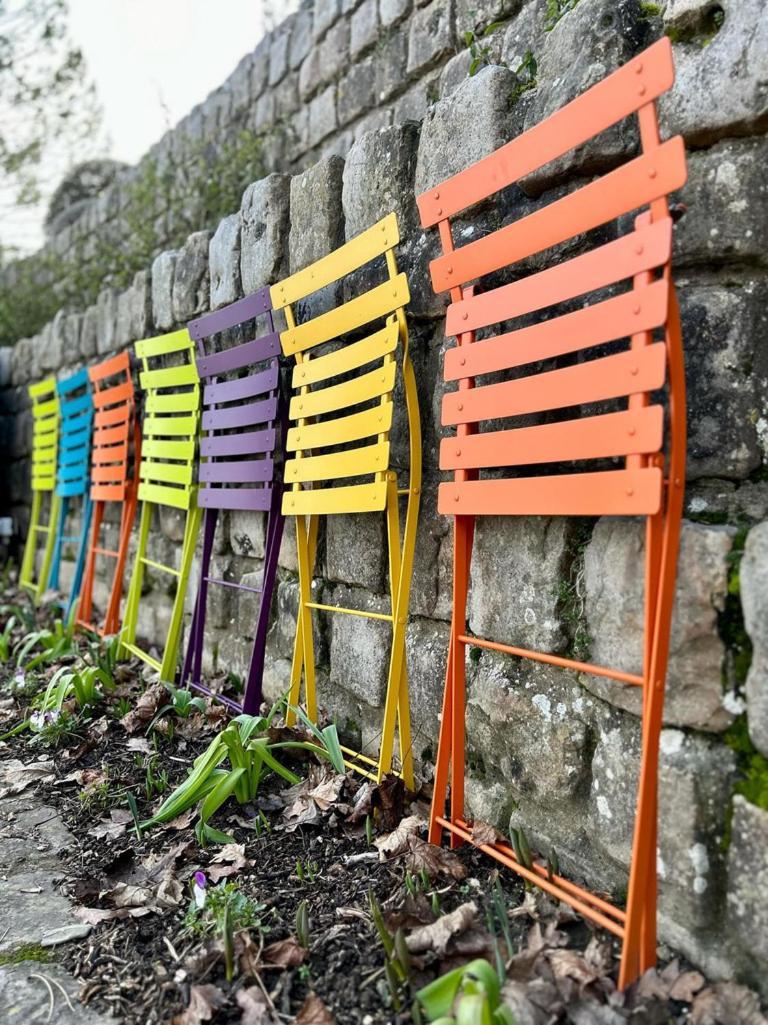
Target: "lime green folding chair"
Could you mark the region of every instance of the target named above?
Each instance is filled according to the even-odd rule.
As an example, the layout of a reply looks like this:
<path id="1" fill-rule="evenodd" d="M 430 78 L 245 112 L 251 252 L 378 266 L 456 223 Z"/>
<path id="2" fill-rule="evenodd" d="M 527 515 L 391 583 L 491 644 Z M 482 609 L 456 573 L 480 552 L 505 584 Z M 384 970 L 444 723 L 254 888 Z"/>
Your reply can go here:
<path id="1" fill-rule="evenodd" d="M 28 387 L 28 392 L 32 401 L 33 436 L 31 472 L 32 504 L 29 527 L 21 566 L 20 585 L 30 592 L 35 602 L 39 600 L 47 585 L 54 550 L 55 528 L 59 518 L 61 498 L 56 490 L 57 455 L 59 434 L 59 404 L 55 377 L 52 376 Z M 38 574 L 35 565 L 38 560 L 38 534 L 45 534 Z M 46 516 L 44 512 L 46 494 L 50 496 Z"/>
<path id="2" fill-rule="evenodd" d="M 174 682 L 180 645 L 185 595 L 201 521 L 194 478 L 199 426 L 199 378 L 194 357 L 194 346 L 187 329 L 137 342 L 134 351 L 142 366 L 139 382 L 145 394 L 138 496 L 141 507 L 137 550 L 128 594 L 121 638 L 121 656 L 135 655 L 158 672 L 162 681 Z M 176 578 L 176 590 L 162 657 L 159 661 L 137 644 L 138 617 L 145 572 L 147 566 L 161 573 Z M 149 558 L 147 553 L 153 509 L 162 506 L 183 510 L 186 514 L 180 562 L 177 568 Z"/>

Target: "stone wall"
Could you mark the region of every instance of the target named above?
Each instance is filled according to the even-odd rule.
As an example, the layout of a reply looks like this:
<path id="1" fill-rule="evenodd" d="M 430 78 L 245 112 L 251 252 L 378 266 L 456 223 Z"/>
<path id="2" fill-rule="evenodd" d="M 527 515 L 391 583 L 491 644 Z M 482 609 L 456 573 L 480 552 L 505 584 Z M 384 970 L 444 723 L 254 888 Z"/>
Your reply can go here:
<path id="1" fill-rule="evenodd" d="M 715 19 L 709 0 L 668 0 L 665 11 L 630 0 L 583 0 L 548 28 L 546 0 L 437 0 L 411 8 L 410 0 L 325 0 L 286 21 L 221 91 L 221 110 L 234 110 L 237 79 L 250 117 L 289 93 L 308 166 L 294 174 L 289 163 L 246 189 L 241 206 L 212 233 L 197 232 L 177 251 L 163 253 L 121 293 L 105 288 L 94 307 L 60 314 L 37 336 L 0 355 L 7 502 L 24 534 L 30 427 L 24 388 L 34 378 L 104 357 L 155 331 L 164 331 L 309 263 L 395 208 L 404 240 L 397 257 L 411 284 L 410 328 L 423 422 L 425 480 L 407 644 L 418 764 L 428 779 L 435 747 L 449 629 L 452 541 L 448 522 L 436 514 L 441 359 L 446 346 L 442 299 L 433 296 L 426 268 L 437 240 L 419 229 L 413 196 L 519 134 L 668 30 L 675 40 L 677 84 L 661 106 L 663 135 L 682 132 L 689 147 L 689 182 L 674 199 L 688 209 L 676 229 L 674 271 L 682 304 L 689 399 L 688 477 L 661 757 L 659 869 L 662 937 L 715 975 L 734 973 L 766 991 L 764 939 L 768 925 L 768 811 L 734 792 L 748 755 L 758 776 L 768 753 L 768 289 L 766 156 L 768 29 L 763 0 L 724 0 Z M 640 744 L 639 695 L 630 688 L 484 652 L 470 657 L 468 697 L 468 797 L 472 812 L 503 827 L 520 821 L 543 849 L 554 843 L 565 868 L 619 894 L 625 889 Z M 605 518 L 594 522 L 534 519 L 486 520 L 477 527 L 469 627 L 479 633 L 639 671 L 641 633 L 643 532 L 640 523 Z M 371 745 L 377 739 L 384 674 L 379 622 L 338 616 L 316 623 L 320 692 L 346 731 Z M 377 610 L 387 605 L 382 521 L 372 517 L 334 517 L 321 536 L 316 587 L 323 600 Z M 612 165 L 637 139 L 626 125 L 535 176 L 472 219 L 483 226 L 519 215 Z M 266 674 L 267 691 L 274 697 L 287 687 L 297 596 L 295 543 L 289 529 L 283 545 Z M 209 665 L 243 671 L 255 616 L 251 599 L 226 592 L 212 598 Z M 216 573 L 244 580 L 260 569 L 265 531 L 260 516 L 232 513 L 226 520 L 215 552 Z M 456 32 L 474 16 L 476 25 L 501 22 L 483 42 L 491 65 L 468 78 L 469 52 L 455 52 Z M 168 596 L 157 584 L 142 600 L 141 631 L 156 638 L 167 622 Z M 152 537 L 164 559 L 178 558 L 180 519 L 166 511 Z M 535 85 L 519 69 L 528 50 L 537 61 Z M 405 465 L 402 433 L 393 436 L 396 464 Z"/>

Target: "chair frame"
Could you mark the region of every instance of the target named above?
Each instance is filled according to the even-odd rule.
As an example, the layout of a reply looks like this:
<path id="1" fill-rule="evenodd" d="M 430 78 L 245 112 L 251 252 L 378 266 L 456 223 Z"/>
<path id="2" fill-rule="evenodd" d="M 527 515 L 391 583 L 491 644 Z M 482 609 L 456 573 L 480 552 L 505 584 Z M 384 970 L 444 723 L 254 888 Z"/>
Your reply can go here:
<path id="1" fill-rule="evenodd" d="M 284 311 L 287 328 L 280 336 L 284 355 L 295 357 L 286 446 L 284 514 L 295 518 L 299 577 L 299 604 L 290 683 L 290 704 L 299 705 L 303 675 L 306 710 L 312 721 L 318 720 L 311 610 L 353 615 L 391 623 L 392 636 L 380 748 L 377 759 L 343 746 L 347 767 L 376 782 L 393 770 L 395 734 L 399 733 L 400 773 L 408 788 L 414 785 L 405 639 L 421 489 L 421 435 L 416 383 L 408 347 L 408 333 L 404 308 L 410 298 L 406 276 L 398 273 L 394 250 L 400 239 L 396 216 L 391 214 L 329 255 L 271 287 L 273 309 Z M 310 600 L 320 516 L 363 511 L 386 512 L 391 612 L 379 613 L 328 605 Z M 294 304 L 384 256 L 388 278 L 380 285 L 326 313 L 297 326 Z M 409 432 L 409 486 L 399 488 L 397 474 L 389 465 L 389 434 L 394 408 L 393 395 L 398 345 L 402 348 L 401 367 Z M 338 351 L 313 358 L 310 350 L 386 317 L 385 328 Z M 378 369 L 342 384 L 311 392 L 312 383 L 327 383 L 339 374 L 364 367 L 376 358 Z M 378 397 L 380 405 L 333 421 L 311 423 L 313 416 L 345 409 Z M 314 489 L 312 483 L 373 474 L 374 483 Z M 311 452 L 317 448 L 375 438 L 376 444 L 315 457 Z M 401 546 L 399 496 L 408 498 Z M 295 722 L 295 714 L 289 710 L 289 723 Z M 364 353 L 363 344 L 374 347 Z"/>
<path id="2" fill-rule="evenodd" d="M 120 657 L 136 656 L 156 671 L 163 682 L 173 683 L 176 677 L 186 592 L 203 512 L 197 504 L 197 487 L 194 477 L 199 427 L 199 379 L 194 357 L 194 343 L 185 329 L 137 342 L 134 351 L 142 366 L 139 382 L 144 394 L 141 453 L 138 471 L 138 500 L 141 504 L 137 546 L 121 632 Z M 177 584 L 162 659 L 158 660 L 136 643 L 139 608 L 146 565 L 177 579 Z M 179 569 L 149 558 L 147 552 L 152 513 L 154 506 L 177 508 L 186 513 Z M 182 365 L 153 367 L 150 362 L 168 356 L 180 356 Z"/>
<path id="3" fill-rule="evenodd" d="M 274 323 L 268 286 L 230 305 L 190 322 L 187 328 L 198 346 L 197 369 L 203 387 L 198 503 L 204 513 L 200 578 L 180 682 L 217 699 L 236 711 L 257 714 L 262 702 L 262 684 L 268 625 L 284 523 L 281 508 L 283 488 L 281 453 L 287 424 L 287 407 L 280 377 L 280 342 Z M 201 683 L 208 588 L 210 584 L 260 594 L 255 633 L 242 704 L 215 693 Z M 262 584 L 258 588 L 209 576 L 219 512 L 226 510 L 262 511 L 267 514 Z M 206 352 L 206 339 L 265 315 L 269 326 L 266 334 L 219 351 Z M 249 372 L 235 380 L 221 380 L 223 376 L 234 371 Z M 238 459 L 246 455 L 258 458 Z"/>
<path id="4" fill-rule="evenodd" d="M 59 402 L 60 424 L 56 490 L 60 500 L 49 581 L 49 587 L 58 590 L 60 586 L 60 570 L 62 550 L 66 542 L 77 542 L 75 568 L 64 611 L 65 618 L 68 622 L 73 608 L 79 597 L 84 571 L 93 506 L 90 494 L 90 479 L 89 468 L 94 409 L 89 376 L 85 367 L 71 375 L 58 381 L 56 386 Z M 82 520 L 79 534 L 66 536 L 65 532 L 71 498 L 82 498 Z"/>
<path id="5" fill-rule="evenodd" d="M 93 506 L 92 525 L 76 623 L 81 627 L 104 636 L 116 635 L 120 628 L 120 612 L 128 550 L 137 507 L 138 469 L 141 453 L 141 438 L 129 352 L 123 352 L 89 368 L 88 373 L 93 391 L 94 415 L 94 432 L 91 459 L 91 476 L 90 499 Z M 98 556 L 115 560 L 104 618 L 100 624 L 93 621 L 93 592 Z M 102 526 L 108 505 L 120 504 L 120 520 L 117 548 L 107 549 L 100 541 Z M 133 444 L 133 469 L 131 473 L 131 440 Z"/>
<path id="6" fill-rule="evenodd" d="M 666 195 L 683 184 L 686 176 L 682 138 L 661 143 L 654 101 L 673 84 L 671 43 L 665 38 L 527 133 L 417 199 L 423 227 L 438 225 L 444 254 L 430 265 L 435 291 L 451 290 L 445 332 L 458 340 L 445 357 L 445 377 L 459 386 L 444 397 L 443 422 L 458 429 L 441 444 L 441 469 L 454 470 L 454 481 L 440 485 L 439 511 L 454 516 L 453 614 L 429 837 L 436 844 L 447 831 L 452 847 L 474 840 L 464 812 L 466 647 L 480 647 L 641 687 L 643 693 L 641 766 L 626 912 L 535 861 L 531 869 L 519 862 L 510 843 L 476 844 L 484 852 L 619 938 L 623 944 L 619 986 L 626 986 L 656 962 L 656 875 L 658 756 L 684 488 L 686 440 L 684 363 L 678 306 L 671 280 L 671 222 Z M 637 675 L 468 635 L 466 612 L 475 518 L 488 513 L 524 515 L 642 515 L 646 518 L 645 631 L 643 671 Z M 634 113 L 638 116 L 642 155 L 558 201 L 459 249 L 454 248 L 450 219 Z M 633 232 L 584 254 L 479 296 L 467 283 L 644 206 Z M 626 338 L 632 339 L 628 352 L 475 390 L 477 376 Z M 476 343 L 476 331 L 625 280 L 632 282 L 632 291 L 564 316 Z M 625 412 L 500 431 L 477 432 L 481 420 L 623 397 L 629 398 Z M 607 457 L 625 457 L 624 470 L 480 481 L 479 468 L 561 462 Z M 662 407 L 649 405 L 649 394 L 663 385 L 666 366 L 669 394 L 667 460 L 664 464 Z M 653 331 L 664 328 L 664 343 L 653 343 Z M 450 813 L 445 813 L 450 782 Z"/>
<path id="7" fill-rule="evenodd" d="M 20 586 L 31 594 L 36 605 L 46 589 L 54 550 L 55 528 L 59 518 L 61 500 L 56 488 L 57 453 L 59 440 L 59 401 L 56 389 L 56 378 L 51 376 L 29 386 L 28 393 L 32 401 L 33 435 L 31 466 L 31 479 L 32 501 L 30 519 L 20 572 Z M 35 578 L 35 562 L 38 548 L 36 536 L 42 532 L 46 537 L 39 574 Z M 50 503 L 47 519 L 44 523 L 43 498 L 46 493 L 50 493 Z"/>

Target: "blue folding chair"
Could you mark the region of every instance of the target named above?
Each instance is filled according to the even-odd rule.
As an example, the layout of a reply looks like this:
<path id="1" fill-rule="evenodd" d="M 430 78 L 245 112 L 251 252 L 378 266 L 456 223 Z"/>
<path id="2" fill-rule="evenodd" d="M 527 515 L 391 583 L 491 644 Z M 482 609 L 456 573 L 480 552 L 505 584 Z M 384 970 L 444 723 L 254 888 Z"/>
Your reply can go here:
<path id="1" fill-rule="evenodd" d="M 90 495 L 90 455 L 94 410 L 91 386 L 87 369 L 83 368 L 72 375 L 57 382 L 56 389 L 59 400 L 60 418 L 60 433 L 56 483 L 56 493 L 61 499 L 55 535 L 53 556 L 48 587 L 59 589 L 60 570 L 62 550 L 65 543 L 77 543 L 77 551 L 74 574 L 65 607 L 65 618 L 69 618 L 72 608 L 78 597 L 82 582 L 93 507 Z M 82 514 L 79 534 L 69 536 L 64 533 L 72 498 L 82 498 Z"/>

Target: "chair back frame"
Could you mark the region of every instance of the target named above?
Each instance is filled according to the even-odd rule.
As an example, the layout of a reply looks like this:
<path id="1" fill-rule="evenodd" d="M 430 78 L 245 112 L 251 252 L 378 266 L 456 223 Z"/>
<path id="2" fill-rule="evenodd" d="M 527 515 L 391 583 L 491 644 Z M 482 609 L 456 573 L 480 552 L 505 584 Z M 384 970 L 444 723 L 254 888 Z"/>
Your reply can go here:
<path id="1" fill-rule="evenodd" d="M 79 597 L 83 577 L 92 512 L 92 503 L 89 490 L 89 464 L 94 410 L 90 383 L 86 367 L 57 382 L 57 394 L 59 399 L 60 427 L 56 490 L 61 500 L 56 528 L 49 586 L 58 590 L 60 586 L 60 570 L 62 550 L 65 543 L 73 541 L 76 545 L 75 567 L 64 611 L 65 619 L 69 620 L 72 609 Z M 73 498 L 82 498 L 80 532 L 76 535 L 65 535 L 66 521 L 70 511 L 70 503 Z"/>
<path id="2" fill-rule="evenodd" d="M 91 533 L 77 616 L 77 624 L 102 636 L 116 635 L 121 625 L 120 612 L 128 550 L 137 506 L 138 468 L 141 452 L 141 437 L 132 372 L 130 354 L 124 351 L 88 369 L 94 407 L 94 429 L 91 462 L 90 498 L 93 508 Z M 103 618 L 100 623 L 94 620 L 93 597 L 97 560 L 102 558 L 115 560 Z M 108 508 L 116 504 L 121 509 L 116 548 L 106 548 L 101 540 L 102 527 Z"/>
<path id="3" fill-rule="evenodd" d="M 32 501 L 29 526 L 20 571 L 20 586 L 30 593 L 35 603 L 39 601 L 47 586 L 54 549 L 55 528 L 59 518 L 61 500 L 56 488 L 56 473 L 59 436 L 59 401 L 56 389 L 56 379 L 51 376 L 27 387 L 32 404 L 33 432 L 31 467 L 31 479 Z M 37 542 L 38 533 L 45 535 L 40 568 L 36 576 Z M 44 510 L 44 497 L 47 493 L 50 497 L 47 517 Z"/>
<path id="4" fill-rule="evenodd" d="M 194 357 L 194 343 L 185 329 L 137 342 L 133 350 L 143 366 L 138 380 L 144 395 L 141 453 L 138 469 L 138 500 L 141 505 L 136 554 L 126 602 L 120 649 L 121 658 L 134 655 L 158 672 L 161 682 L 175 682 L 183 622 L 184 602 L 202 516 L 197 500 L 197 485 L 194 479 L 199 427 L 199 379 Z M 137 644 L 138 617 L 146 566 L 177 580 L 162 657 L 160 661 Z M 153 508 L 163 506 L 182 510 L 185 515 L 179 568 L 149 558 L 147 554 Z M 169 360 L 181 360 L 180 364 L 169 364 Z"/>
<path id="5" fill-rule="evenodd" d="M 656 871 L 658 754 L 684 489 L 686 440 L 684 364 L 678 307 L 671 279 L 671 221 L 666 194 L 683 185 L 686 175 L 683 140 L 660 141 L 655 102 L 674 79 L 670 41 L 665 38 L 537 126 L 417 199 L 423 227 L 438 226 L 444 254 L 430 264 L 435 291 L 451 290 L 445 330 L 458 344 L 445 355 L 445 380 L 459 385 L 443 399 L 443 424 L 456 427 L 456 436 L 441 443 L 440 466 L 455 475 L 439 489 L 439 511 L 454 516 L 453 613 L 429 837 L 438 844 L 446 831 L 453 847 L 474 840 L 464 810 L 466 649 L 472 645 L 642 687 L 642 755 L 626 911 L 555 873 L 539 860 L 527 869 L 509 843 L 477 844 L 482 850 L 622 940 L 621 987 L 656 963 Z M 644 653 L 642 673 L 634 674 L 469 635 L 466 609 L 476 515 L 641 515 L 646 521 Z M 639 121 L 641 154 L 597 180 L 480 239 L 455 249 L 450 219 L 634 113 Z M 470 282 L 644 207 L 631 232 L 616 240 L 480 295 Z M 477 341 L 476 332 L 622 282 L 632 283 L 629 291 L 527 327 Z M 629 350 L 492 384 L 477 384 L 476 377 L 564 356 L 629 337 Z M 513 428 L 478 430 L 483 420 L 559 410 L 626 398 L 624 410 Z M 649 397 L 666 379 L 669 399 L 666 461 L 663 446 L 663 409 Z M 534 466 L 534 475 L 480 479 L 483 469 Z M 544 475 L 543 463 L 588 462 L 589 471 Z M 604 460 L 624 459 L 623 468 L 604 469 Z M 450 782 L 450 812 L 445 812 Z"/>
<path id="6" fill-rule="evenodd" d="M 284 523 L 281 509 L 283 489 L 281 453 L 287 422 L 287 407 L 281 383 L 279 362 L 280 344 L 273 318 L 268 286 L 224 308 L 188 323 L 191 338 L 197 342 L 197 369 L 203 387 L 202 402 L 198 504 L 204 511 L 202 549 L 198 590 L 180 683 L 211 695 L 212 691 L 201 683 L 208 590 L 210 584 L 259 594 L 259 607 L 242 705 L 219 694 L 212 695 L 238 712 L 257 714 L 262 702 L 262 681 L 270 610 Z M 209 572 L 219 511 L 249 510 L 266 512 L 265 547 L 261 586 L 255 587 L 212 577 Z M 267 334 L 216 352 L 213 337 L 266 315 Z M 225 379 L 234 372 L 237 379 Z"/>
<path id="7" fill-rule="evenodd" d="M 394 250 L 400 239 L 396 216 L 391 214 L 329 255 L 271 287 L 272 307 L 284 311 L 287 327 L 280 337 L 284 355 L 295 357 L 286 444 L 284 515 L 295 517 L 299 576 L 299 607 L 291 673 L 290 704 L 299 705 L 303 675 L 306 712 L 313 721 L 318 720 L 312 621 L 312 610 L 360 616 L 390 623 L 392 630 L 381 740 L 377 758 L 344 746 L 346 766 L 375 781 L 392 771 L 396 732 L 399 740 L 400 772 L 407 786 L 413 787 L 413 764 L 405 641 L 421 485 L 421 432 L 415 376 L 409 354 L 405 306 L 410 299 L 406 275 L 398 273 Z M 312 602 L 311 587 L 316 554 L 319 517 L 347 513 L 383 511 L 386 515 L 391 612 L 385 614 Z M 383 283 L 323 314 L 297 325 L 296 304 L 383 257 L 387 267 Z M 398 348 L 409 434 L 409 479 L 407 487 L 399 487 L 397 473 L 390 465 L 389 431 L 392 423 Z M 383 320 L 385 326 L 358 340 L 345 338 Z M 399 497 L 406 497 L 406 514 L 401 546 Z M 368 408 L 349 414 L 348 409 L 366 403 Z M 351 478 L 363 478 L 363 482 L 337 484 Z M 320 419 L 330 413 L 339 414 L 332 419 Z M 341 376 L 341 383 L 329 383 Z"/>

